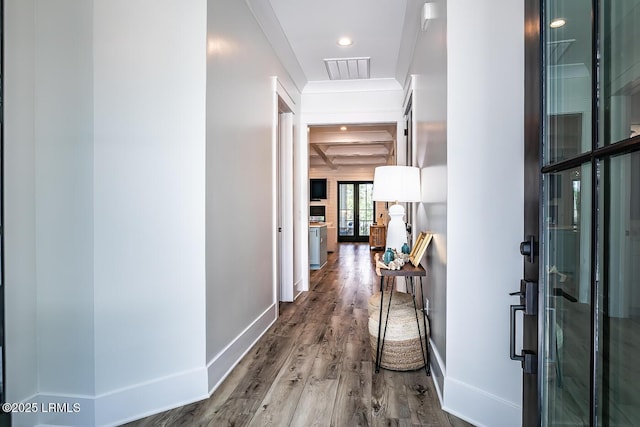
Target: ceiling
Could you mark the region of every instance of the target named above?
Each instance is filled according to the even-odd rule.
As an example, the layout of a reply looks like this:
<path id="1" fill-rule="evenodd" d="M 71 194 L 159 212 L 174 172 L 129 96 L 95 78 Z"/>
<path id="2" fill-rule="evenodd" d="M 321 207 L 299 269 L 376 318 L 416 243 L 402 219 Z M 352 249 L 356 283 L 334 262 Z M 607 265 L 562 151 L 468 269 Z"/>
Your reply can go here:
<path id="1" fill-rule="evenodd" d="M 309 167 L 315 169 L 323 169 L 327 171 L 343 170 L 347 168 L 372 168 L 378 166 L 395 163 L 395 153 L 396 123 L 391 124 L 365 125 L 345 125 L 346 130 L 342 130 L 340 125 L 332 126 L 311 126 L 309 130 Z"/>
<path id="2" fill-rule="evenodd" d="M 370 58 L 370 78 L 395 78 L 400 43 L 401 43 L 406 5 L 406 0 L 325 0 L 321 1 L 297 0 L 269 0 L 274 12 L 308 81 L 328 80 L 329 76 L 323 60 L 335 58 Z M 340 37 L 350 37 L 354 44 L 345 47 L 339 46 L 337 42 Z"/>
<path id="3" fill-rule="evenodd" d="M 373 82 L 392 79 L 402 86 L 408 70 L 420 25 L 420 9 L 426 0 L 245 0 L 280 59 L 301 91 L 310 83 L 321 82 L 325 84 L 331 80 L 325 59 L 343 60 L 345 79 L 358 81 L 367 80 Z M 337 127 L 314 127 L 310 129 L 310 167 L 333 170 L 355 167 L 377 166 L 393 161 L 394 142 L 396 137 L 395 124 L 367 125 L 350 124 L 347 131 L 342 131 Z M 343 47 L 337 44 L 340 37 L 349 37 L 354 41 L 351 46 Z M 364 80 L 361 66 L 366 59 L 368 68 Z M 357 67 L 354 75 L 348 76 L 349 65 Z"/>
<path id="4" fill-rule="evenodd" d="M 407 72 L 420 22 L 420 7 L 426 0 L 325 0 L 321 1 L 303 0 L 245 0 L 283 63 L 300 89 L 310 82 L 330 80 L 324 59 L 344 59 L 348 58 L 369 59 L 369 79 L 396 79 L 402 82 Z M 354 41 L 351 46 L 341 47 L 337 42 L 342 37 L 349 37 Z"/>

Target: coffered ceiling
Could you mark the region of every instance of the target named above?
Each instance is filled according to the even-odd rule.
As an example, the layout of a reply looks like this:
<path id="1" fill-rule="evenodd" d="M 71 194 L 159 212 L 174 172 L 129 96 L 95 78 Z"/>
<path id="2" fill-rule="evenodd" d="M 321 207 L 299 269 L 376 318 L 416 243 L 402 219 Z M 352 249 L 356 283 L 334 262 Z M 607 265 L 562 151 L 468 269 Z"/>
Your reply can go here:
<path id="1" fill-rule="evenodd" d="M 367 167 L 372 168 L 378 166 L 395 163 L 396 124 L 362 125 L 355 125 L 345 125 L 343 130 L 338 126 L 312 126 L 309 130 L 309 145 L 310 167 L 316 169 L 324 169 L 328 171 L 356 167 L 360 168 Z"/>

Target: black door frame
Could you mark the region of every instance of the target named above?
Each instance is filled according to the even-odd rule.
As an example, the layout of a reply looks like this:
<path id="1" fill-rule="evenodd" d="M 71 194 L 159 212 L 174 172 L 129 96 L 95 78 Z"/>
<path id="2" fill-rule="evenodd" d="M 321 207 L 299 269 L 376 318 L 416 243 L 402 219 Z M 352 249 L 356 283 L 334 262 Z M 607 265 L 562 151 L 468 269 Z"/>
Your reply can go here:
<path id="1" fill-rule="evenodd" d="M 545 110 L 544 77 L 546 73 L 544 58 L 545 52 L 543 33 L 547 28 L 544 22 L 544 12 L 547 0 L 526 0 L 525 5 L 525 85 L 524 172 L 525 176 L 524 223 L 524 238 L 534 235 L 533 256 L 524 260 L 524 280 L 538 281 L 541 267 L 538 261 L 540 242 L 539 237 L 543 236 L 541 219 L 543 175 L 566 171 L 584 164 L 591 164 L 591 240 L 590 244 L 591 274 L 591 301 L 597 301 L 599 293 L 606 292 L 607 283 L 599 283 L 596 270 L 598 243 L 604 246 L 605 260 L 608 249 L 606 235 L 603 242 L 598 242 L 599 235 L 598 230 L 601 221 L 598 217 L 599 198 L 608 197 L 606 178 L 599 175 L 599 164 L 606 161 L 613 156 L 640 151 L 640 135 L 623 141 L 599 147 L 600 127 L 604 126 L 606 131 L 609 124 L 606 118 L 602 121 L 599 114 L 609 101 L 607 95 L 600 99 L 602 76 L 600 72 L 602 50 L 609 47 L 600 45 L 601 32 L 600 23 L 600 0 L 591 0 L 592 15 L 591 19 L 592 33 L 591 48 L 592 52 L 591 113 L 591 150 L 568 159 L 544 165 L 542 156 Z M 527 374 L 523 374 L 523 427 L 541 426 L 543 377 L 539 374 L 534 383 Z M 597 350 L 598 329 L 597 304 L 592 304 L 591 312 L 590 375 L 589 387 L 590 397 L 589 425 L 594 427 L 599 420 L 596 403 L 598 398 L 598 360 L 601 356 Z M 525 350 L 534 344 L 531 339 L 534 331 L 536 335 L 535 352 L 543 348 L 544 334 L 543 320 L 545 284 L 541 282 L 538 288 L 538 317 L 535 330 L 532 322 L 528 325 L 525 316 L 523 346 Z M 538 373 L 542 372 L 543 358 L 537 357 Z M 601 343 L 601 350 L 605 355 L 609 350 L 606 343 Z M 606 202 L 603 214 L 605 226 L 608 214 Z"/>
<path id="2" fill-rule="evenodd" d="M 373 184 L 373 181 L 367 180 L 348 180 L 346 181 L 338 181 L 337 184 L 338 193 L 337 206 L 337 220 L 338 234 L 337 238 L 338 242 L 365 242 L 369 241 L 369 235 L 361 236 L 358 231 L 360 222 L 359 213 L 359 195 L 358 184 Z M 353 223 L 354 232 L 354 236 L 341 236 L 339 231 L 340 229 L 340 188 L 341 184 L 354 184 L 354 225 Z M 376 219 L 376 206 L 374 201 L 373 208 L 373 214 L 372 223 L 375 223 Z"/>
<path id="3" fill-rule="evenodd" d="M 542 18 L 541 0 L 525 0 L 524 79 L 524 212 L 523 244 L 528 241 L 530 254 L 523 257 L 523 280 L 520 286 L 520 293 L 526 292 L 527 283 L 539 284 L 539 238 L 541 231 L 541 205 L 540 201 L 541 189 L 541 131 L 543 112 L 543 87 L 542 83 L 543 61 L 543 49 L 541 37 Z M 523 427 L 536 427 L 540 425 L 541 403 L 539 388 L 539 376 L 540 368 L 537 360 L 541 346 L 538 331 L 542 330 L 541 320 L 544 318 L 539 313 L 523 315 L 523 354 L 528 353 L 532 355 L 533 369 L 523 370 L 523 392 L 522 423 Z M 538 301 L 542 301 L 541 296 L 542 286 L 536 285 L 532 292 L 537 293 Z"/>

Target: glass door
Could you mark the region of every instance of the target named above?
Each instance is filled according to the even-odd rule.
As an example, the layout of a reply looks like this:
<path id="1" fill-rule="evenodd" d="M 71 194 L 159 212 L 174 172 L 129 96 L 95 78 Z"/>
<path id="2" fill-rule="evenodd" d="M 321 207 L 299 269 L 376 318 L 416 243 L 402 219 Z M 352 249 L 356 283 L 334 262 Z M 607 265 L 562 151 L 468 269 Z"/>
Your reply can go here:
<path id="1" fill-rule="evenodd" d="M 370 227 L 375 221 L 375 203 L 372 198 L 373 186 L 373 182 L 369 181 L 356 181 L 354 182 L 338 182 L 338 219 L 339 223 L 338 236 L 338 242 L 365 242 L 369 240 Z"/>
<path id="2" fill-rule="evenodd" d="M 595 0 L 591 2 L 543 0 L 541 26 L 543 53 L 542 134 L 540 255 L 540 303 L 541 331 L 539 369 L 540 417 L 542 426 L 625 426 L 640 425 L 640 369 L 635 359 L 640 355 L 640 185 L 640 26 L 640 0 Z"/>

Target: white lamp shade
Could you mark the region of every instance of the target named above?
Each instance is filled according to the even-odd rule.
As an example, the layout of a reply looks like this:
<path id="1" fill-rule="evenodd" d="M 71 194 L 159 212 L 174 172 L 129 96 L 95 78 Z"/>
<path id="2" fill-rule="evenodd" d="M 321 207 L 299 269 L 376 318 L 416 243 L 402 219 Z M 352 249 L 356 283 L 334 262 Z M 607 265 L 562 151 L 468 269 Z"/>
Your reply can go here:
<path id="1" fill-rule="evenodd" d="M 381 201 L 416 202 L 420 201 L 420 169 L 417 167 L 403 166 L 380 166 L 375 168 L 374 176 L 373 197 L 373 201 Z"/>

